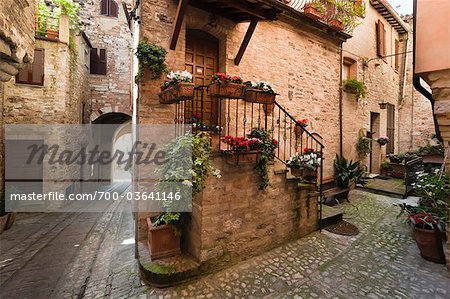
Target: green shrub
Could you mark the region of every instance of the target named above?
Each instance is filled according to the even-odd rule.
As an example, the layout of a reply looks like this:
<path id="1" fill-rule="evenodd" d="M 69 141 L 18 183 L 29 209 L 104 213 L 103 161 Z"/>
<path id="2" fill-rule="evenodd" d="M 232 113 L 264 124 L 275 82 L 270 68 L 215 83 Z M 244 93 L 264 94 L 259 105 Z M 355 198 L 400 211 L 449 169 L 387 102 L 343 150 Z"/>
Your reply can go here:
<path id="1" fill-rule="evenodd" d="M 345 80 L 343 81 L 343 85 L 344 89 L 350 92 L 352 92 L 356 94 L 358 98 L 362 97 L 363 99 L 367 94 L 367 89 L 364 83 L 355 79 L 351 79 L 349 80 Z"/>

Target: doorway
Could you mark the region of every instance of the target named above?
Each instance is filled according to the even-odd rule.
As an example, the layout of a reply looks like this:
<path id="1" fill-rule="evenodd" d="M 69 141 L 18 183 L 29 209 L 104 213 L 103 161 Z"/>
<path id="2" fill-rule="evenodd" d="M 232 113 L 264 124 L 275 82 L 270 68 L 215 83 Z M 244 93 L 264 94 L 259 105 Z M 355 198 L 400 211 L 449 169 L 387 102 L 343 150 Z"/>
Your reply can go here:
<path id="1" fill-rule="evenodd" d="M 380 135 L 379 136 L 380 128 L 380 113 L 371 112 L 370 117 L 370 136 L 367 137 L 373 138 L 372 139 L 371 143 L 370 164 L 370 173 L 380 174 L 381 160 L 381 156 L 380 158 L 381 152 L 380 147 L 376 141 Z"/>
<path id="2" fill-rule="evenodd" d="M 186 70 L 190 72 L 193 76 L 193 81 L 196 86 L 201 85 L 207 85 L 211 83 L 212 76 L 218 71 L 219 47 L 218 39 L 208 33 L 200 30 L 188 29 L 186 35 L 186 42 L 185 65 Z M 194 113 L 201 115 L 202 121 L 208 122 L 211 124 L 217 125 L 218 119 L 218 103 L 217 98 L 212 98 L 205 95 L 203 103 L 201 100 L 201 94 L 200 92 L 196 94 L 194 101 L 186 111 L 186 119 L 191 119 Z"/>

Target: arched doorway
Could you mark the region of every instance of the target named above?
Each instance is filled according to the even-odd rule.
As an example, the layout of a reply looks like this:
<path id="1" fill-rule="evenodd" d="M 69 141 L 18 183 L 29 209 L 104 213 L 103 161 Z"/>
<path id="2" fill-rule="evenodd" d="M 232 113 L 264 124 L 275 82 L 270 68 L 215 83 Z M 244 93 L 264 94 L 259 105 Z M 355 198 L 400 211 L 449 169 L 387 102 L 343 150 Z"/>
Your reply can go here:
<path id="1" fill-rule="evenodd" d="M 218 71 L 219 67 L 219 40 L 209 33 L 195 29 L 188 29 L 186 33 L 185 67 L 193 76 L 193 81 L 195 85 L 207 85 L 211 83 L 212 75 Z M 218 118 L 218 104 L 217 99 L 213 99 L 208 97 L 208 98 L 204 100 L 202 106 L 199 98 L 196 99 L 193 106 L 194 113 L 201 114 L 203 118 L 210 120 L 213 124 L 217 124 Z M 190 119 L 193 115 L 189 115 L 186 119 Z M 188 111 L 190 114 L 192 111 Z"/>

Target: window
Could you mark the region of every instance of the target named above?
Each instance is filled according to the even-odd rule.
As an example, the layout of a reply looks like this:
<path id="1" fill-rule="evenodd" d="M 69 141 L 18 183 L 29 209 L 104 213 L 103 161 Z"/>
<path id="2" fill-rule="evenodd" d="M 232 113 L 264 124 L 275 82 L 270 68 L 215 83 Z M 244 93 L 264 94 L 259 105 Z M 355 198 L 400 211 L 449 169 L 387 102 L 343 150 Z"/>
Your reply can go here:
<path id="1" fill-rule="evenodd" d="M 393 154 L 394 152 L 394 140 L 395 134 L 394 136 L 395 130 L 395 106 L 391 104 L 387 103 L 387 137 L 388 137 L 390 141 L 386 146 L 386 153 L 389 154 Z"/>
<path id="2" fill-rule="evenodd" d="M 399 46 L 399 42 L 396 38 L 395 43 L 395 70 L 398 71 L 399 69 L 399 53 L 400 53 L 399 49 L 400 45 Z"/>
<path id="3" fill-rule="evenodd" d="M 342 76 L 342 80 L 346 80 L 355 79 L 357 78 L 357 64 L 355 60 L 351 58 L 347 57 L 344 57 L 343 61 Z"/>
<path id="4" fill-rule="evenodd" d="M 90 74 L 106 75 L 107 71 L 106 55 L 106 51 L 107 50 L 103 49 L 92 48 L 90 54 Z"/>
<path id="5" fill-rule="evenodd" d="M 16 77 L 16 83 L 35 85 L 44 86 L 44 49 L 35 49 L 34 54 L 34 58 L 33 63 L 27 64 L 24 68 L 20 70 Z"/>
<path id="6" fill-rule="evenodd" d="M 386 39 L 385 41 L 386 35 L 386 31 L 382 22 L 381 21 L 379 19 L 376 25 L 377 48 L 377 55 L 380 57 L 382 57 L 386 56 Z"/>
<path id="7" fill-rule="evenodd" d="M 100 14 L 103 15 L 113 17 L 117 17 L 118 15 L 118 7 L 117 3 L 113 0 L 102 0 L 101 3 L 101 7 Z"/>

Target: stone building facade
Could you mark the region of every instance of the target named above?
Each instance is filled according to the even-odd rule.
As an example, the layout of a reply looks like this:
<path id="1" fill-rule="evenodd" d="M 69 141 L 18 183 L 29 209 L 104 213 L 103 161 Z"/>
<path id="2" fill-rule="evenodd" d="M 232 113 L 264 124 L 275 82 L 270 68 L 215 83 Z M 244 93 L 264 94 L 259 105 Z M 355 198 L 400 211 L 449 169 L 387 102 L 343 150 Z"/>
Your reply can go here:
<path id="1" fill-rule="evenodd" d="M 89 75 L 90 95 L 90 99 L 86 107 L 87 121 L 93 121 L 103 114 L 114 112 L 118 112 L 131 115 L 131 86 L 132 80 L 130 71 L 131 67 L 131 43 L 132 37 L 125 12 L 123 3 L 130 6 L 130 1 L 113 0 L 109 2 L 111 6 L 115 4 L 116 11 L 102 11 L 102 2 L 106 2 L 99 0 L 88 0 L 80 2 L 80 19 L 83 28 L 89 38 L 94 49 L 106 51 L 106 74 L 93 74 L 93 72 Z"/>

